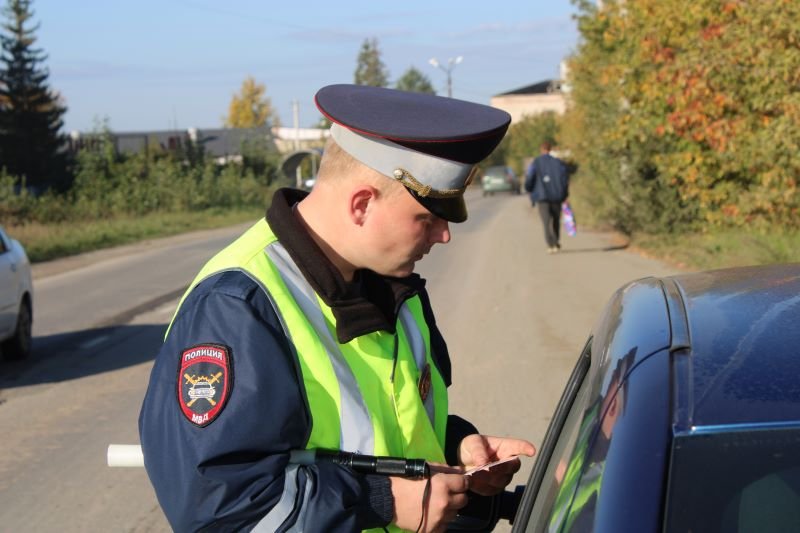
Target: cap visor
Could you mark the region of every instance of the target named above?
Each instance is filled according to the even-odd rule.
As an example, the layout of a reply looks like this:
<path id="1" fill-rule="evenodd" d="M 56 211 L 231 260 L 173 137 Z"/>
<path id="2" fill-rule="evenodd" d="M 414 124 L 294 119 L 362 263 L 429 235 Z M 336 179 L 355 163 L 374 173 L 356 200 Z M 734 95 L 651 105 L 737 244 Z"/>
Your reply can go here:
<path id="1" fill-rule="evenodd" d="M 466 221 L 468 216 L 466 205 L 463 195 L 451 198 L 435 198 L 421 197 L 409 190 L 409 192 L 418 202 L 435 215 L 449 222 L 458 223 Z"/>

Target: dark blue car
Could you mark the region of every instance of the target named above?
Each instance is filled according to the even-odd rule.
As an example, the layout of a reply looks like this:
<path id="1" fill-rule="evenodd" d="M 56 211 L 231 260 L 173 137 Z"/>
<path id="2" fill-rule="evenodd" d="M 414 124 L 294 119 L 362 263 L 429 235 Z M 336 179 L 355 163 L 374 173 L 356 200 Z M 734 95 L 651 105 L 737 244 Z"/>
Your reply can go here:
<path id="1" fill-rule="evenodd" d="M 513 532 L 760 532 L 800 532 L 800 264 L 738 268 L 635 281 L 618 290 L 605 308 L 574 369 L 550 425 L 514 520 Z"/>

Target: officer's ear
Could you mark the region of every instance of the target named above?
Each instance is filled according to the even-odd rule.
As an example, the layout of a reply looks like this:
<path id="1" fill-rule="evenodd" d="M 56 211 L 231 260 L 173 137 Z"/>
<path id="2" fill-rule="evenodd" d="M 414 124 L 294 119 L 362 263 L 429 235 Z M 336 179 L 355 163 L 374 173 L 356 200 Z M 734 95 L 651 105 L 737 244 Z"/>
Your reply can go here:
<path id="1" fill-rule="evenodd" d="M 363 226 L 374 207 L 379 194 L 379 192 L 375 187 L 366 184 L 362 184 L 351 190 L 349 201 L 349 211 L 350 219 L 356 226 Z"/>

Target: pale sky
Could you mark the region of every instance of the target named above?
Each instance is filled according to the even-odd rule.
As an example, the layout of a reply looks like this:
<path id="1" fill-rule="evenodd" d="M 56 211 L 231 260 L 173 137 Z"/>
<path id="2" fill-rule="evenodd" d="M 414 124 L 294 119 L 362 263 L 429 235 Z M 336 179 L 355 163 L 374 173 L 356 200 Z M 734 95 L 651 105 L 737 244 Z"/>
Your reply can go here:
<path id="1" fill-rule="evenodd" d="M 464 57 L 452 70 L 453 97 L 488 104 L 491 96 L 558 76 L 560 61 L 575 49 L 579 36 L 572 16 L 576 10 L 569 0 L 500 0 L 493 2 L 435 0 L 319 2 L 315 1 L 197 0 L 33 0 L 34 21 L 39 23 L 37 46 L 47 53 L 51 87 L 62 95 L 67 105 L 65 130 L 92 131 L 97 120 L 106 118 L 113 131 L 130 131 L 221 127 L 230 100 L 248 74 L 264 84 L 284 126 L 293 126 L 292 101 L 299 101 L 299 126 L 311 126 L 320 118 L 312 99 L 319 87 L 335 83 L 352 83 L 359 49 L 366 38 L 376 38 L 392 84 L 412 65 L 427 75 L 440 95 L 446 95 L 447 73 L 427 63 L 433 56 L 446 65 L 448 58 Z"/>

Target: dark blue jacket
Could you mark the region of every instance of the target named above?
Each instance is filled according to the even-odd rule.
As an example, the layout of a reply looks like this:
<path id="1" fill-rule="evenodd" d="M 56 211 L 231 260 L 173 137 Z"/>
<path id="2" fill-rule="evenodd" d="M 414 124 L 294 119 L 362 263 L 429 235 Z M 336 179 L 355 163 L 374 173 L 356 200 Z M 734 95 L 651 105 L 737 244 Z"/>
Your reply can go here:
<path id="1" fill-rule="evenodd" d="M 240 272 L 222 272 L 200 283 L 186 298 L 155 361 L 140 414 L 139 427 L 146 468 L 161 506 L 175 531 L 249 531 L 277 503 L 283 493 L 289 451 L 304 448 L 311 432 L 309 408 L 306 403 L 299 365 L 266 294 L 251 278 Z M 395 300 L 419 293 L 431 332 L 432 351 L 446 384 L 450 385 L 450 364 L 446 346 L 436 326 L 422 279 L 415 276 L 395 283 L 374 273 L 363 273 L 360 294 L 334 274 L 334 269 L 291 216 L 289 193 L 277 194 L 267 218 L 284 246 L 305 258 L 298 264 L 323 296 L 340 302 L 337 335 L 341 339 L 375 327 L 394 331 L 391 308 L 400 306 Z M 334 464 L 323 464 L 301 467 L 294 513 L 285 524 L 288 529 L 300 517 L 310 531 L 352 531 L 388 525 L 394 510 L 388 478 L 361 475 Z M 182 414 L 177 396 L 181 381 L 179 374 L 181 355 L 188 347 L 202 344 L 225 346 L 230 354 L 232 387 L 224 407 L 210 424 L 199 428 Z M 477 430 L 457 417 L 449 417 L 447 439 L 447 460 L 455 463 L 455 448 L 463 436 Z"/>
<path id="2" fill-rule="evenodd" d="M 526 172 L 525 189 L 530 195 L 533 202 L 541 201 L 552 202 L 563 202 L 568 196 L 569 181 L 567 169 L 562 161 L 548 153 L 541 155 L 534 160 Z"/>

